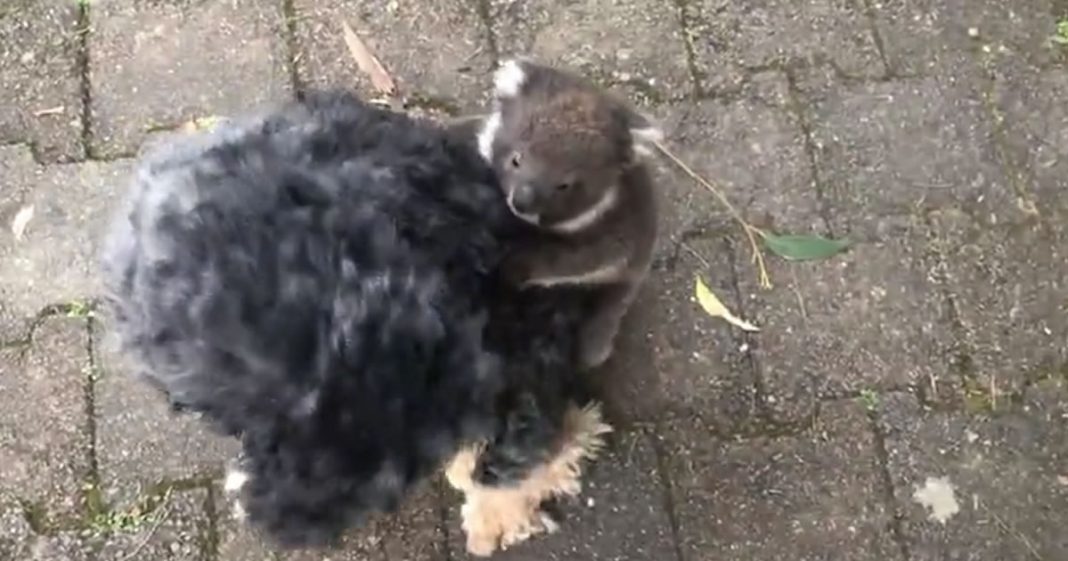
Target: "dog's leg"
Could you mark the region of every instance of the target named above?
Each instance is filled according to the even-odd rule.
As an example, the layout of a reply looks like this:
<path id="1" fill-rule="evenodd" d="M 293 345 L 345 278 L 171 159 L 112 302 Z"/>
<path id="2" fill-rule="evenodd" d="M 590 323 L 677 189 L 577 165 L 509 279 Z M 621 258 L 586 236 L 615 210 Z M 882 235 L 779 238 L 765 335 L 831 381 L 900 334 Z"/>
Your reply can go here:
<path id="1" fill-rule="evenodd" d="M 498 548 L 503 549 L 541 533 L 557 531 L 557 523 L 540 507 L 544 501 L 557 496 L 574 496 L 580 492 L 583 462 L 595 458 L 603 446 L 603 435 L 612 429 L 602 420 L 600 408 L 595 404 L 584 408 L 573 406 L 566 413 L 564 430 L 559 447 L 554 455 L 544 463 L 535 467 L 525 479 L 513 485 L 502 487 L 489 487 L 479 484 L 472 476 L 482 446 L 471 446 L 458 453 L 450 462 L 445 473 L 450 485 L 464 493 L 465 501 L 461 510 L 463 529 L 467 535 L 467 550 L 475 556 L 488 556 Z"/>
<path id="2" fill-rule="evenodd" d="M 240 499 L 242 488 L 248 483 L 250 476 L 247 472 L 242 469 L 240 459 L 233 461 L 226 471 L 224 482 L 224 493 L 229 499 L 233 501 L 232 510 L 232 515 L 235 520 L 244 520 L 246 513 Z"/>

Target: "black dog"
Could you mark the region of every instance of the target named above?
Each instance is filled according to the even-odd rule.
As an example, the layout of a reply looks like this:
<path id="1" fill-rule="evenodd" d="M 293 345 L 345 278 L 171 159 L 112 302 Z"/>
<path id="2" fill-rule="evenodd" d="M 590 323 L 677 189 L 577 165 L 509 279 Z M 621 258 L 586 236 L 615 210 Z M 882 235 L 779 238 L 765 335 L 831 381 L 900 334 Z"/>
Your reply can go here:
<path id="1" fill-rule="evenodd" d="M 266 116 L 175 141 L 154 150 L 139 166 L 126 207 L 115 222 L 103 255 L 106 306 L 123 349 L 134 359 L 139 374 L 164 392 L 176 408 L 200 412 L 218 431 L 240 438 L 244 450 L 237 481 L 246 516 L 285 546 L 327 545 L 369 511 L 393 509 L 413 484 L 442 467 L 464 449 L 480 448 L 471 479 L 488 488 L 515 488 L 539 468 L 551 464 L 575 437 L 574 413 L 589 401 L 576 370 L 572 339 L 586 308 L 586 296 L 576 291 L 515 291 L 496 281 L 494 270 L 505 254 L 529 233 L 508 209 L 494 176 L 471 142 L 456 138 L 437 126 L 375 108 L 344 93 L 313 93 Z M 607 430 L 593 421 L 582 445 Z"/>

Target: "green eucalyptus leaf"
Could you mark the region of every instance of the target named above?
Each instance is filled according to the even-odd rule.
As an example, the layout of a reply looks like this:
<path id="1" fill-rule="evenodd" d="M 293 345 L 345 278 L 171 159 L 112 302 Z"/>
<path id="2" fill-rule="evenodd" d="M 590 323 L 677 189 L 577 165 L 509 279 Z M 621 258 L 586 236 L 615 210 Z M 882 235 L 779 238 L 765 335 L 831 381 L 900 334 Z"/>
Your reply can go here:
<path id="1" fill-rule="evenodd" d="M 765 234 L 763 237 L 765 244 L 769 250 L 785 259 L 796 261 L 826 259 L 848 248 L 852 244 L 846 240 L 835 240 L 816 235 L 783 235 Z"/>

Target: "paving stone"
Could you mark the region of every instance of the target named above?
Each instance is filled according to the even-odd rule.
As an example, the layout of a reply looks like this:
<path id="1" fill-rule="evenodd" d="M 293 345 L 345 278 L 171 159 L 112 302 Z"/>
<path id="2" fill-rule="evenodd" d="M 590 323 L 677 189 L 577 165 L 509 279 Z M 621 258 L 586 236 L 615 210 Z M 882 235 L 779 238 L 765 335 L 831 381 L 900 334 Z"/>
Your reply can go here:
<path id="1" fill-rule="evenodd" d="M 685 3 L 695 60 L 704 88 L 714 92 L 734 90 L 744 80 L 746 69 L 803 62 L 808 64 L 829 62 L 846 75 L 857 77 L 880 77 L 886 72 L 863 5 L 863 0 L 761 0 L 728 4 L 717 0 L 700 0 Z"/>
<path id="2" fill-rule="evenodd" d="M 451 113 L 471 111 L 488 99 L 494 62 L 493 54 L 484 38 L 485 32 L 477 11 L 477 3 L 461 0 L 379 0 L 367 1 L 345 0 L 296 0 L 294 4 L 297 30 L 301 52 L 298 66 L 302 82 L 317 87 L 349 87 L 353 85 L 368 98 L 378 97 L 367 76 L 355 63 L 343 39 L 341 22 L 347 22 L 387 68 L 403 94 L 415 102 Z"/>
<path id="3" fill-rule="evenodd" d="M 1043 64 L 1064 59 L 1065 53 L 1048 39 L 1054 34 L 1058 16 L 1063 17 L 1055 7 L 1060 0 L 1018 0 L 1011 2 L 996 0 L 895 0 L 872 3 L 872 13 L 884 44 L 884 51 L 892 68 L 898 73 L 912 75 L 921 74 L 935 76 L 962 64 L 974 64 L 976 55 L 986 50 L 996 51 L 1005 48 L 1022 54 L 1033 64 Z"/>
<path id="4" fill-rule="evenodd" d="M 127 504 L 147 489 L 163 481 L 218 476 L 223 472 L 225 463 L 233 459 L 240 449 L 236 439 L 224 438 L 209 431 L 206 424 L 192 414 L 171 412 L 165 398 L 146 382 L 132 375 L 126 358 L 116 351 L 116 342 L 103 325 L 94 335 L 94 352 L 97 380 L 95 384 L 95 400 L 98 464 L 104 499 L 114 504 Z"/>
<path id="5" fill-rule="evenodd" d="M 956 299 L 957 320 L 964 333 L 969 359 L 965 373 L 969 382 L 966 391 L 967 405 L 983 409 L 997 405 L 998 393 L 1005 395 L 1018 391 L 1032 378 L 1068 367 L 1068 351 L 1063 343 L 1068 339 L 1068 303 L 1064 298 L 1068 276 L 1068 229 L 1065 225 L 1068 214 L 1053 215 L 1045 222 L 1005 218 L 995 224 L 977 220 L 952 207 L 932 213 L 932 219 L 942 238 L 947 286 Z M 1000 215 L 1020 215 L 1016 207 L 1008 207 Z"/>
<path id="6" fill-rule="evenodd" d="M 0 315 L 9 317 L 0 324 L 22 323 L 49 305 L 65 303 L 93 296 L 96 292 L 96 259 L 99 241 L 112 216 L 118 199 L 125 191 L 130 165 L 127 161 L 101 162 L 91 161 L 42 167 L 33 163 L 25 146 L 7 148 L 0 152 L 4 162 L 0 171 L 12 173 L 4 178 L 9 181 L 0 194 L 0 213 L 5 221 L 0 236 Z M 25 225 L 22 238 L 17 240 L 11 226 L 19 212 L 32 208 L 32 218 Z"/>
<path id="7" fill-rule="evenodd" d="M 924 232 L 915 233 L 909 218 L 891 217 L 868 221 L 864 246 L 828 261 L 790 264 L 768 254 L 768 265 L 775 288 L 762 290 L 744 234 L 730 221 L 724 224 L 734 243 L 734 267 L 742 299 L 734 311 L 763 329 L 747 345 L 760 372 L 768 406 L 778 421 L 797 421 L 812 414 L 817 398 L 873 387 L 893 387 L 942 376 L 949 367 L 931 363 L 946 352 L 938 348 L 939 312 L 937 287 L 928 281 Z M 774 232 L 826 234 L 823 206 L 806 151 L 803 131 L 789 107 L 789 94 L 782 75 L 773 72 L 758 74 L 738 99 L 730 102 L 711 101 L 700 104 L 674 132 L 682 154 L 706 177 L 714 178 L 752 221 Z M 848 230 L 847 235 L 856 240 L 857 233 Z"/>
<path id="8" fill-rule="evenodd" d="M 58 532 L 42 535 L 35 533 L 28 522 L 18 501 L 10 496 L 1 496 L 0 501 L 0 559 L 14 561 L 87 561 L 91 559 L 91 545 L 74 533 L 68 532 Z"/>
<path id="9" fill-rule="evenodd" d="M 561 508 L 564 517 L 556 534 L 538 536 L 493 555 L 503 561 L 534 561 L 665 560 L 675 558 L 669 515 L 665 509 L 665 498 L 654 450 L 649 438 L 638 432 L 616 433 L 607 452 L 592 464 L 583 479 L 583 493 L 577 500 L 564 501 Z M 458 497 L 448 510 L 448 528 L 453 560 L 478 560 L 466 552 L 464 535 L 460 527 Z"/>
<path id="10" fill-rule="evenodd" d="M 992 58 L 989 67 L 993 82 L 992 97 L 996 117 L 1003 132 L 1001 140 L 1008 166 L 1015 176 L 1017 195 L 1024 199 L 1022 206 L 1026 208 L 1035 207 L 1043 216 L 1058 212 L 1068 216 L 1068 198 L 1062 196 L 1068 186 L 1068 108 L 1061 102 L 1068 94 L 1068 68 L 1060 67 L 1040 69 L 1027 65 L 1018 56 L 998 54 Z"/>
<path id="11" fill-rule="evenodd" d="M 803 129 L 792 108 L 786 76 L 777 70 L 755 74 L 747 87 L 731 100 L 709 100 L 686 104 L 674 110 L 684 113 L 668 137 L 671 145 L 676 146 L 680 156 L 699 173 L 715 182 L 729 199 L 756 223 L 770 227 L 780 224 L 808 231 L 824 227 L 810 162 L 806 153 Z M 689 200 L 704 200 L 717 210 L 722 208 L 714 196 L 687 178 L 683 178 Z M 702 207 L 694 207 L 688 222 L 707 220 L 707 211 Z"/>
<path id="12" fill-rule="evenodd" d="M 1068 469 L 1068 415 L 1065 408 L 1068 398 L 1062 379 L 1060 386 L 1036 386 L 1017 409 L 997 416 L 970 416 L 962 413 L 926 411 L 911 395 L 897 395 L 885 400 L 880 416 L 886 439 L 889 469 L 899 510 L 903 515 L 903 531 L 913 560 L 1062 559 L 1068 556 L 1068 536 L 1062 531 L 1068 521 Z"/>
<path id="13" fill-rule="evenodd" d="M 344 538 L 340 549 L 329 551 L 309 550 L 291 553 L 280 558 L 286 561 L 431 561 L 443 561 L 449 558 L 445 548 L 445 542 L 440 523 L 441 517 L 440 494 L 435 486 L 428 482 L 409 497 L 398 512 L 388 515 L 376 515 L 364 526 L 350 531 Z M 230 561 L 223 557 L 221 561 Z"/>
<path id="14" fill-rule="evenodd" d="M 502 58 L 518 55 L 532 55 L 543 61 L 569 66 L 603 83 L 618 85 L 638 102 L 647 102 L 687 98 L 694 90 L 687 61 L 685 44 L 675 2 L 668 0 L 596 0 L 579 3 L 562 0 L 539 0 L 527 1 L 502 0 L 489 3 L 498 49 Z"/>
<path id="15" fill-rule="evenodd" d="M 44 320 L 36 330 L 32 346 L 24 351 L 8 348 L 0 352 L 0 493 L 10 493 L 31 505 L 49 519 L 56 522 L 77 516 L 81 506 L 82 487 L 90 471 L 90 440 L 85 395 L 86 374 L 89 364 L 86 320 L 56 317 Z"/>
<path id="16" fill-rule="evenodd" d="M 77 160 L 84 157 L 81 139 L 82 127 L 81 73 L 78 62 L 81 37 L 78 28 L 79 16 L 77 3 L 66 0 L 6 0 L 0 8 L 0 143 L 31 142 L 37 147 L 37 156 L 48 162 Z"/>
<path id="17" fill-rule="evenodd" d="M 110 536 L 100 550 L 97 559 L 101 561 L 123 561 L 134 559 L 141 561 L 207 561 L 212 558 L 209 551 L 212 532 L 207 510 L 210 506 L 208 492 L 203 489 L 192 489 L 173 493 L 133 528 L 121 530 Z"/>
<path id="18" fill-rule="evenodd" d="M 33 537 L 33 531 L 24 513 L 24 508 L 15 497 L 6 493 L 0 494 L 0 559 L 13 560 L 25 557 Z"/>
<path id="19" fill-rule="evenodd" d="M 154 128 L 177 125 L 195 117 L 242 114 L 290 97 L 290 84 L 280 2 L 266 2 L 261 0 L 144 2 L 136 0 L 111 0 L 93 3 L 90 13 L 93 29 L 89 39 L 92 123 L 92 149 L 97 156 L 133 155 L 148 132 Z"/>
<path id="20" fill-rule="evenodd" d="M 933 77 L 845 85 L 826 72 L 816 69 L 803 73 L 798 82 L 799 96 L 811 131 L 816 163 L 833 229 L 844 232 L 871 231 L 872 216 L 905 215 L 946 204 L 964 205 L 975 214 L 1012 201 L 1010 182 L 1000 166 L 994 131 L 988 117 L 980 84 Z"/>
<path id="21" fill-rule="evenodd" d="M 793 436 L 728 442 L 716 440 L 697 426 L 674 423 L 666 434 L 669 466 L 683 557 L 694 561 L 716 560 L 845 559 L 868 560 L 903 560 L 889 530 L 893 511 L 883 502 L 885 492 L 869 422 L 858 404 L 848 401 L 826 403 L 815 429 Z"/>
<path id="22" fill-rule="evenodd" d="M 35 177 L 42 173 L 43 169 L 35 163 L 29 147 L 22 145 L 0 145 L 0 174 L 4 179 L 6 184 L 0 192 L 0 222 L 3 226 L 1 237 L 14 230 L 16 218 L 24 207 L 24 203 L 27 193 L 35 183 Z M 4 284 L 0 284 L 0 340 L 7 342 L 24 339 L 30 318 L 25 309 L 21 309 L 14 301 L 21 297 L 3 288 Z M 0 237 L 0 245 L 4 239 Z"/>

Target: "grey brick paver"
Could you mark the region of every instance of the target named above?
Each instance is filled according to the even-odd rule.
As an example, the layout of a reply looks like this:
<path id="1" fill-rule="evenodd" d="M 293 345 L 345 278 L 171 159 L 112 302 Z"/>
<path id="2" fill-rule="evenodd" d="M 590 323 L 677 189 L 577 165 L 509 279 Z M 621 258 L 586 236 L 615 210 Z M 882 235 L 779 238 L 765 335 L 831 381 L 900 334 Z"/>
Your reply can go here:
<path id="1" fill-rule="evenodd" d="M 845 75 L 870 78 L 882 76 L 886 72 L 866 15 L 863 0 L 763 0 L 729 3 L 712 0 L 685 2 L 696 65 L 705 88 L 714 92 L 735 89 L 750 68 L 809 63 L 831 62 Z"/>
<path id="2" fill-rule="evenodd" d="M 549 0 L 535 0 L 523 2 L 489 2 L 498 47 L 502 57 L 518 54 L 529 54 L 546 61 L 560 63 L 579 69 L 604 82 L 617 84 L 637 101 L 685 99 L 693 90 L 682 31 L 675 3 L 670 0 L 599 0 L 583 2 L 564 2 Z"/>
<path id="3" fill-rule="evenodd" d="M 684 558 L 699 561 L 810 559 L 867 559 L 902 560 L 900 552 L 889 530 L 893 512 L 882 500 L 884 488 L 870 426 L 860 406 L 850 402 L 831 402 L 825 406 L 815 427 L 803 434 L 780 438 L 760 438 L 735 442 L 717 441 L 699 428 L 686 423 L 673 423 L 664 436 L 668 443 L 668 457 Z"/>
<path id="4" fill-rule="evenodd" d="M 171 411 L 162 396 L 152 387 L 132 375 L 131 365 L 116 353 L 114 341 L 109 337 L 97 335 L 94 341 L 95 360 L 97 380 L 95 384 L 95 410 L 99 471 L 103 497 L 109 501 L 125 505 L 139 496 L 148 488 L 162 481 L 212 477 L 217 477 L 223 472 L 225 463 L 235 458 L 239 448 L 237 440 L 224 438 L 211 433 L 193 414 L 177 414 Z"/>
<path id="5" fill-rule="evenodd" d="M 30 2 L 19 0 L 6 0 L 0 7 L 0 144 L 15 142 L 34 143 L 39 157 L 48 162 L 79 160 L 84 157 L 82 142 L 82 86 L 79 59 L 82 32 L 79 28 L 79 9 L 75 2 L 67 0 L 37 0 Z"/>
<path id="6" fill-rule="evenodd" d="M 0 148 L 0 171 L 5 171 L 0 198 L 0 216 L 5 219 L 0 235 L 0 326 L 24 325 L 26 320 L 48 306 L 96 296 L 95 268 L 99 242 L 103 229 L 113 215 L 119 195 L 125 190 L 128 179 L 129 161 L 106 162 L 88 161 L 84 163 L 43 166 L 35 165 L 25 145 Z M 21 238 L 16 237 L 11 227 L 18 212 L 32 207 L 32 218 L 25 225 Z M 17 337 L 5 333 L 5 340 Z"/>
<path id="7" fill-rule="evenodd" d="M 930 411 L 923 408 L 913 397 L 902 395 L 889 398 L 881 415 L 898 509 L 904 514 L 904 531 L 912 559 L 917 561 L 940 559 L 1062 559 L 1068 556 L 1068 537 L 1062 530 L 1068 521 L 1068 486 L 1064 482 L 1068 452 L 1068 409 L 1068 388 L 1064 379 L 1053 379 L 1028 389 L 1018 410 L 991 417 Z M 944 481 L 952 490 L 951 496 L 942 499 L 948 510 L 943 522 L 931 517 L 932 511 L 915 497 L 915 492 L 927 486 L 929 478 Z"/>
<path id="8" fill-rule="evenodd" d="M 198 2 L 142 2 L 135 0 L 113 0 L 92 3 L 91 12 L 93 30 L 89 37 L 93 149 L 98 156 L 132 155 L 153 128 L 175 126 L 192 118 L 236 114 L 287 98 L 291 94 L 280 2 L 253 0 Z"/>
<path id="9" fill-rule="evenodd" d="M 391 0 L 323 2 L 316 0 L 295 0 L 294 5 L 300 54 L 299 64 L 301 81 L 313 87 L 330 86 L 356 87 L 362 94 L 372 98 L 378 96 L 367 77 L 357 67 L 340 35 L 343 22 L 347 22 L 387 67 L 403 94 L 434 109 L 473 111 L 488 97 L 494 61 L 475 3 L 461 0 Z"/>
<path id="10" fill-rule="evenodd" d="M 84 319 L 48 318 L 35 330 L 33 348 L 0 350 L 0 494 L 10 494 L 32 505 L 35 510 L 58 520 L 78 516 L 82 510 L 83 486 L 90 472 L 90 443 L 85 397 L 85 387 L 89 363 L 87 348 L 88 334 Z"/>

